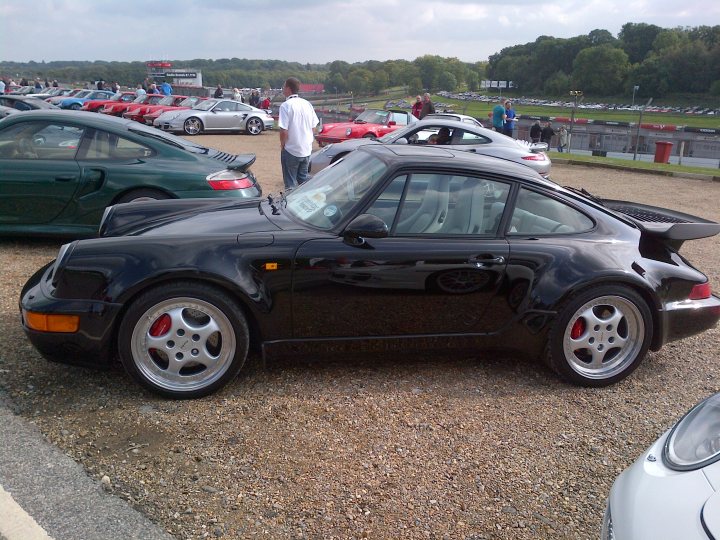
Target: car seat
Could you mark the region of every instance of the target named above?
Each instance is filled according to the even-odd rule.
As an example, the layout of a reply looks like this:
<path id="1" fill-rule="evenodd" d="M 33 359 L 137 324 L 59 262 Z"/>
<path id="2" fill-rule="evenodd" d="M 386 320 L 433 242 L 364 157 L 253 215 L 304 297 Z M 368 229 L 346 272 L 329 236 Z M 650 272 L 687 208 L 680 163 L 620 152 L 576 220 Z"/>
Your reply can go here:
<path id="1" fill-rule="evenodd" d="M 439 232 L 442 234 L 453 234 L 457 235 L 472 234 L 484 234 L 483 223 L 485 197 L 483 187 L 478 179 L 470 178 L 465 180 L 457 196 L 457 202 L 453 210 L 449 212 L 448 217 L 443 224 Z"/>
<path id="2" fill-rule="evenodd" d="M 449 192 L 450 176 L 444 175 L 430 175 L 420 206 L 408 217 L 401 215 L 395 232 L 402 234 L 435 233 L 441 229 L 447 216 L 449 201 Z"/>

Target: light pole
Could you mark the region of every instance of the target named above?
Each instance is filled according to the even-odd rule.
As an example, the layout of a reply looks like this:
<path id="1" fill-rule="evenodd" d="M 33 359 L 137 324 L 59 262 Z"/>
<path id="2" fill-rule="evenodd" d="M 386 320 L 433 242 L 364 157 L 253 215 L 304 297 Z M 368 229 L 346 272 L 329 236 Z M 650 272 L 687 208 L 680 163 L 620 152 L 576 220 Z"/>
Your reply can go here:
<path id="1" fill-rule="evenodd" d="M 632 104 L 631 107 L 634 107 L 635 93 L 639 90 L 640 86 L 638 85 L 634 85 L 633 88 L 632 100 Z"/>
<path id="2" fill-rule="evenodd" d="M 570 131 L 568 135 L 568 148 L 567 150 L 570 154 L 572 143 L 572 138 L 575 119 L 575 114 L 578 103 L 578 98 L 583 97 L 583 92 L 579 90 L 572 90 L 568 93 L 574 98 L 574 103 L 571 115 Z"/>
<path id="3" fill-rule="evenodd" d="M 642 122 L 642 118 L 645 108 L 651 104 L 653 100 L 652 96 L 645 105 L 640 107 L 640 111 L 639 118 L 636 130 L 636 135 L 635 140 L 633 160 L 637 160 L 637 156 L 639 143 L 639 135 L 640 129 Z"/>

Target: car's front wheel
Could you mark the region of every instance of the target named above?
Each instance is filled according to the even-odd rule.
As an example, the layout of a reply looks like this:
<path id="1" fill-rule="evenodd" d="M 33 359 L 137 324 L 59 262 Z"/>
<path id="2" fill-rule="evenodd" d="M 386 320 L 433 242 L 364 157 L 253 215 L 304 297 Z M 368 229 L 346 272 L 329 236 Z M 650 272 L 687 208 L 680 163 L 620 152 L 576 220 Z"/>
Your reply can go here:
<path id="1" fill-rule="evenodd" d="M 74 103 L 69 106 L 70 111 L 71 110 L 79 110 L 81 109 L 81 105 L 77 103 Z"/>
<path id="2" fill-rule="evenodd" d="M 253 135 L 258 135 L 262 132 L 264 127 L 262 120 L 256 117 L 251 117 L 246 124 L 246 130 L 248 134 Z"/>
<path id="3" fill-rule="evenodd" d="M 191 117 L 186 119 L 183 125 L 184 132 L 188 135 L 196 135 L 202 132 L 204 126 L 202 122 L 199 118 L 195 117 Z"/>
<path id="4" fill-rule="evenodd" d="M 621 285 L 605 285 L 588 290 L 570 299 L 561 309 L 554 325 L 550 332 L 545 355 L 545 359 L 549 366 L 562 377 L 575 384 L 597 387 L 610 385 L 625 378 L 636 369 L 646 354 L 652 338 L 652 315 L 644 299 L 633 290 Z"/>
<path id="5" fill-rule="evenodd" d="M 207 285 L 187 282 L 179 282 L 161 286 L 144 293 L 133 302 L 123 317 L 118 334 L 118 347 L 121 360 L 127 372 L 145 387 L 163 396 L 178 399 L 199 398 L 213 393 L 235 378 L 245 362 L 249 345 L 249 333 L 246 319 L 238 305 L 219 290 Z"/>

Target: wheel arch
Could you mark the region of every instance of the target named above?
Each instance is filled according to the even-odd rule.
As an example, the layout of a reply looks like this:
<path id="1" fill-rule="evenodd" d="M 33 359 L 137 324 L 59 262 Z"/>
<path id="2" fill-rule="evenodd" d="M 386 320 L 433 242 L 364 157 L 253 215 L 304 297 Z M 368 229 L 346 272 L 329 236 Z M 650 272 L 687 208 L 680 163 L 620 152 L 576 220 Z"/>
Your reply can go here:
<path id="1" fill-rule="evenodd" d="M 119 203 L 117 202 L 126 195 L 135 191 L 149 190 L 153 191 L 157 191 L 162 193 L 170 199 L 177 199 L 178 197 L 171 192 L 164 188 L 159 186 L 145 186 L 139 187 L 135 186 L 126 188 L 121 191 L 117 192 L 113 197 L 111 201 L 108 205 L 109 206 Z"/>

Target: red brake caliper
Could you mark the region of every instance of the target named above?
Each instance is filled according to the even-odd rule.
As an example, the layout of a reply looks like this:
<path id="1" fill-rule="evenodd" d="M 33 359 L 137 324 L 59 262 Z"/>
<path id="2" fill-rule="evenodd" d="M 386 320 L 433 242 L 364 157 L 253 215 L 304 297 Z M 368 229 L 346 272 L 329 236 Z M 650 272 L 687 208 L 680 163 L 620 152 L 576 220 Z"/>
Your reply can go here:
<path id="1" fill-rule="evenodd" d="M 158 337 L 164 335 L 170 330 L 171 326 L 171 318 L 168 314 L 164 314 L 157 319 L 156 319 L 149 330 L 149 334 L 154 337 Z"/>
<path id="2" fill-rule="evenodd" d="M 586 327 L 584 319 L 578 318 L 574 323 L 571 330 L 570 337 L 575 340 L 579 338 L 585 331 Z"/>

